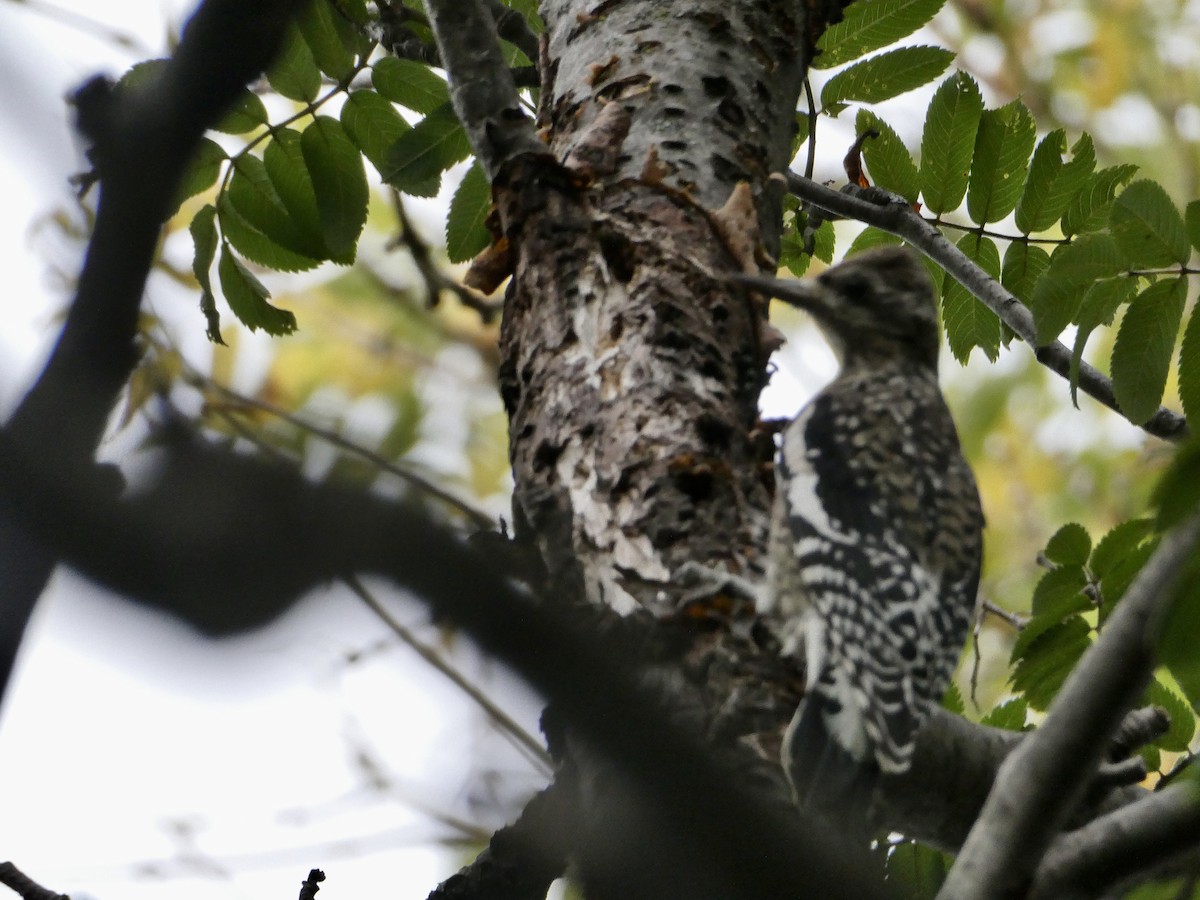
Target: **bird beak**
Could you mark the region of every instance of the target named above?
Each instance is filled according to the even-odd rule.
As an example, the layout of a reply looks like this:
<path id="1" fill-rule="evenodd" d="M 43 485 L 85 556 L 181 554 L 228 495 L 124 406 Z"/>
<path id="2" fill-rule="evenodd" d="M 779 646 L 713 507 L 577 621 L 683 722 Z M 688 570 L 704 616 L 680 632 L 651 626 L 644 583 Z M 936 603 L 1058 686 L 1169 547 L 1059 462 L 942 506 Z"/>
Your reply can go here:
<path id="1" fill-rule="evenodd" d="M 830 301 L 830 292 L 814 280 L 782 280 L 738 273 L 729 273 L 725 275 L 727 281 L 768 296 L 777 298 L 793 306 L 809 312 L 820 318 L 827 318 L 835 312 Z"/>

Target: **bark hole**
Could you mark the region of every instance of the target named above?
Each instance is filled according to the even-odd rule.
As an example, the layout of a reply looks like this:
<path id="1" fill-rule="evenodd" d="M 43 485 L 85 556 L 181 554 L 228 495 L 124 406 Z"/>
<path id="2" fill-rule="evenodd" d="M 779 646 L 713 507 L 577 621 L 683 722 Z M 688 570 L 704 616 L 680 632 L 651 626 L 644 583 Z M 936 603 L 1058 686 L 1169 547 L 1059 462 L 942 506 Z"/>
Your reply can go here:
<path id="1" fill-rule="evenodd" d="M 712 98 L 723 98 L 729 96 L 732 91 L 732 86 L 728 79 L 722 76 L 706 76 L 702 78 L 702 83 L 705 93 Z"/>
<path id="2" fill-rule="evenodd" d="M 563 446 L 554 444 L 549 441 L 542 441 L 538 446 L 533 459 L 533 467 L 535 471 L 543 470 L 553 466 L 561 455 L 563 450 Z"/>
<path id="3" fill-rule="evenodd" d="M 733 433 L 733 430 L 729 423 L 710 414 L 704 414 L 697 419 L 696 427 L 699 437 L 708 445 L 715 448 L 724 448 L 728 446 Z"/>
<path id="4" fill-rule="evenodd" d="M 612 275 L 619 281 L 626 284 L 632 280 L 636 268 L 633 246 L 626 238 L 616 232 L 604 231 L 599 234 L 599 244 L 602 255 Z"/>

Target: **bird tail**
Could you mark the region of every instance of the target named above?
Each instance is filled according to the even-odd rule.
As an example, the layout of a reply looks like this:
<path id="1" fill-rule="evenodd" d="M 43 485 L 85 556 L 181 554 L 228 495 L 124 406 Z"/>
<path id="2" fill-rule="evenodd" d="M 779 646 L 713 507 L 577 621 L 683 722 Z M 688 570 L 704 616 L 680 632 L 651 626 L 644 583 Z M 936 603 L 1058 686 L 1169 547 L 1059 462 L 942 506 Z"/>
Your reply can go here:
<path id="1" fill-rule="evenodd" d="M 866 836 L 870 835 L 869 813 L 881 772 L 869 749 L 860 757 L 846 748 L 830 729 L 831 724 L 850 712 L 817 691 L 812 691 L 800 704 L 785 734 L 782 751 L 783 762 L 798 808 L 822 816 L 848 834 Z"/>

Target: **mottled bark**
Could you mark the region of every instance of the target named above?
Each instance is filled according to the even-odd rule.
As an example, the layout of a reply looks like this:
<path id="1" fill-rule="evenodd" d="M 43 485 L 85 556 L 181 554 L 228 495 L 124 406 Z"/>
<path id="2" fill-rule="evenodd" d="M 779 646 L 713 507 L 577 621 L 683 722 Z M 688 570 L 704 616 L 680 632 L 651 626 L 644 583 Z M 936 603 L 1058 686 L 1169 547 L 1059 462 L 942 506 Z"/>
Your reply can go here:
<path id="1" fill-rule="evenodd" d="M 799 2 L 731 3 L 721 0 L 659 2 L 547 0 L 541 8 L 547 26 L 540 117 L 555 159 L 565 162 L 570 175 L 555 182 L 543 172 L 513 181 L 500 206 L 517 264 L 504 311 L 502 388 L 508 409 L 517 519 L 536 539 L 557 584 L 624 612 L 644 605 L 660 613 L 671 605 L 661 588 L 679 564 L 691 560 L 744 572 L 761 572 L 769 495 L 771 444 L 757 433 L 757 398 L 766 380 L 763 311 L 714 277 L 723 270 L 752 268 L 778 245 L 780 194 L 768 176 L 787 167 L 799 91 L 808 60 L 809 11 Z M 716 216 L 741 181 L 745 207 Z"/>

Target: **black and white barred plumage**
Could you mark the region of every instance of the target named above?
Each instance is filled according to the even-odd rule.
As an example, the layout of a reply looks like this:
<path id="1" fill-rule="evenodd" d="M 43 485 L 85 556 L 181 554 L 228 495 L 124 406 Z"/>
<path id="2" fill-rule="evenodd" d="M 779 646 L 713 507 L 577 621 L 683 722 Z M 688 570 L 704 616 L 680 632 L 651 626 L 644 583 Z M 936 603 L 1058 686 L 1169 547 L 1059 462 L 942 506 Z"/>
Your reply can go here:
<path id="1" fill-rule="evenodd" d="M 841 372 L 787 427 L 778 464 L 768 591 L 784 624 L 784 651 L 804 658 L 808 688 L 785 739 L 783 761 L 799 800 L 809 807 L 842 815 L 865 816 L 878 772 L 899 773 L 909 768 L 917 733 L 929 706 L 941 700 L 963 646 L 974 610 L 980 569 L 982 516 L 977 490 L 937 381 L 938 338 L 936 296 L 924 268 L 908 250 L 889 248 L 858 256 L 797 287 L 790 299 L 813 313 L 841 360 Z"/>

